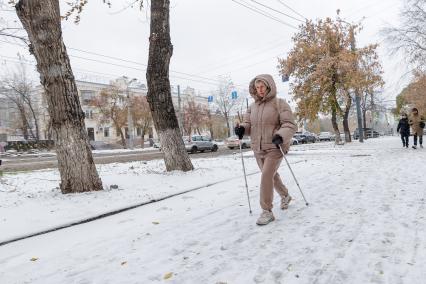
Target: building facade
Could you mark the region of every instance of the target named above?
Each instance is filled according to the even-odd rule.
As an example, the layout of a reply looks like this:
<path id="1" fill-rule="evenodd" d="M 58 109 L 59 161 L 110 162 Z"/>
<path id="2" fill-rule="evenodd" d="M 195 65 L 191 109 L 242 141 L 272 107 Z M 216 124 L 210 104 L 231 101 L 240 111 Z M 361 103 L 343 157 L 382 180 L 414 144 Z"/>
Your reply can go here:
<path id="1" fill-rule="evenodd" d="M 110 89 L 112 85 L 118 92 L 119 99 L 118 103 L 120 107 L 125 108 L 128 104 L 130 98 L 139 97 L 147 97 L 147 86 L 136 81 L 129 85 L 129 79 L 125 77 L 121 77 L 107 84 L 77 80 L 76 82 L 81 106 L 85 116 L 85 125 L 90 141 L 97 142 L 102 142 L 110 144 L 120 144 L 121 140 L 120 130 L 115 127 L 112 121 L 104 118 L 99 108 L 92 103 L 94 99 L 99 98 L 104 90 Z M 4 96 L 0 96 L 0 136 L 3 135 L 5 140 L 12 141 L 23 140 L 22 136 L 15 121 L 19 120 L 11 102 Z M 44 96 L 44 91 L 42 86 L 37 86 L 33 91 L 32 97 L 36 98 L 35 108 L 36 106 L 38 116 L 39 134 L 41 140 L 51 140 L 49 117 L 46 100 Z M 194 101 L 198 104 L 208 108 L 208 102 L 206 97 L 196 95 L 195 89 L 188 87 L 181 91 L 172 86 L 171 93 L 175 111 L 179 121 L 183 114 L 185 106 L 190 101 Z M 146 140 L 150 138 L 157 139 L 157 135 L 154 126 L 151 124 L 145 132 L 143 137 L 141 137 L 143 132 L 141 128 L 136 126 L 129 129 L 128 124 L 132 125 L 132 118 L 128 116 L 128 119 L 121 129 L 125 135 L 127 141 L 131 137 L 134 145 L 138 145 L 141 140 Z"/>

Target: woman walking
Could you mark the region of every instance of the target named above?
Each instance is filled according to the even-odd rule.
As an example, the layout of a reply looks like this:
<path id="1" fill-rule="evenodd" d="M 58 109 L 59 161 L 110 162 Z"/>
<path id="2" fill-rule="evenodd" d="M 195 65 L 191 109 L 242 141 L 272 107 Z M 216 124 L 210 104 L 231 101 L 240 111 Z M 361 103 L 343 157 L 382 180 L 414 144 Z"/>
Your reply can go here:
<path id="1" fill-rule="evenodd" d="M 409 123 L 412 128 L 412 130 L 414 138 L 414 144 L 411 148 L 417 149 L 417 139 L 419 139 L 420 148 L 423 148 L 422 141 L 423 143 L 423 130 L 425 126 L 425 119 L 421 116 L 420 116 L 417 108 L 413 108 L 409 122 Z"/>
<path id="2" fill-rule="evenodd" d="M 291 144 L 291 140 L 297 129 L 290 106 L 284 100 L 277 97 L 276 85 L 271 75 L 267 74 L 263 74 L 255 77 L 249 84 L 249 91 L 255 102 L 251 104 L 244 116 L 244 121 L 235 128 L 235 133 L 241 140 L 245 133 L 251 137 L 252 148 L 258 165 L 261 170 L 260 197 L 260 205 L 263 210 L 256 223 L 259 225 L 266 225 L 275 219 L 272 212 L 273 202 L 273 189 L 275 189 L 281 198 L 281 209 L 287 209 L 291 198 L 286 187 L 281 180 L 280 176 L 277 172 L 283 157 L 282 153 L 278 147 L 282 147 L 283 152 L 287 153 Z"/>

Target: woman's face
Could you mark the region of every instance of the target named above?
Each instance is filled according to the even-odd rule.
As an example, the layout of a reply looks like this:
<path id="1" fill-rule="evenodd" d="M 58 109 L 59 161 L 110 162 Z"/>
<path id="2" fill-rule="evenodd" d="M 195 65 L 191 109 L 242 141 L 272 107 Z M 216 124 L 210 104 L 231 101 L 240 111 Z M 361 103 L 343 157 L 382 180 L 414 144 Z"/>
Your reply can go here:
<path id="1" fill-rule="evenodd" d="M 261 97 L 264 97 L 266 95 L 267 89 L 266 85 L 262 82 L 260 81 L 256 83 L 255 82 L 255 86 L 257 94 Z"/>

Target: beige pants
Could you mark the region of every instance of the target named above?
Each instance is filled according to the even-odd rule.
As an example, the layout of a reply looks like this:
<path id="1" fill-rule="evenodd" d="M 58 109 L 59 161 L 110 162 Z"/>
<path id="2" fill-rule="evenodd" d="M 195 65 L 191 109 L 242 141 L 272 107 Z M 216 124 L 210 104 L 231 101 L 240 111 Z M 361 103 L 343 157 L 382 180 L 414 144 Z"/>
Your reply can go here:
<path id="1" fill-rule="evenodd" d="M 264 150 L 259 152 L 255 152 L 254 154 L 259 167 L 262 173 L 261 175 L 260 194 L 260 205 L 263 210 L 271 210 L 273 206 L 273 189 L 275 189 L 281 198 L 288 195 L 288 190 L 282 182 L 280 176 L 277 172 L 283 157 L 281 151 L 278 149 L 273 149 L 269 150 Z"/>

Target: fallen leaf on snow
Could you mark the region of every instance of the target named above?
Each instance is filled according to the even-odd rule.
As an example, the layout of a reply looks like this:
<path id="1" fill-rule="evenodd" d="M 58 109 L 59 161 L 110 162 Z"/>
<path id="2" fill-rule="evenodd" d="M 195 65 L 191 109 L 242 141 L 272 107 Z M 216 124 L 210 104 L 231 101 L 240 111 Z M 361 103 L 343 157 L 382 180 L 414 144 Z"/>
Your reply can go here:
<path id="1" fill-rule="evenodd" d="M 170 273 L 166 273 L 164 276 L 164 278 L 165 280 L 171 278 L 173 276 L 173 272 L 168 272 Z"/>
<path id="2" fill-rule="evenodd" d="M 152 224 L 157 225 L 160 223 L 157 221 L 153 221 Z"/>
<path id="3" fill-rule="evenodd" d="M 122 266 L 127 264 L 127 261 L 124 261 L 122 262 L 121 263 Z"/>
<path id="4" fill-rule="evenodd" d="M 37 257 L 33 257 L 29 260 L 32 261 L 37 261 L 39 259 Z"/>

